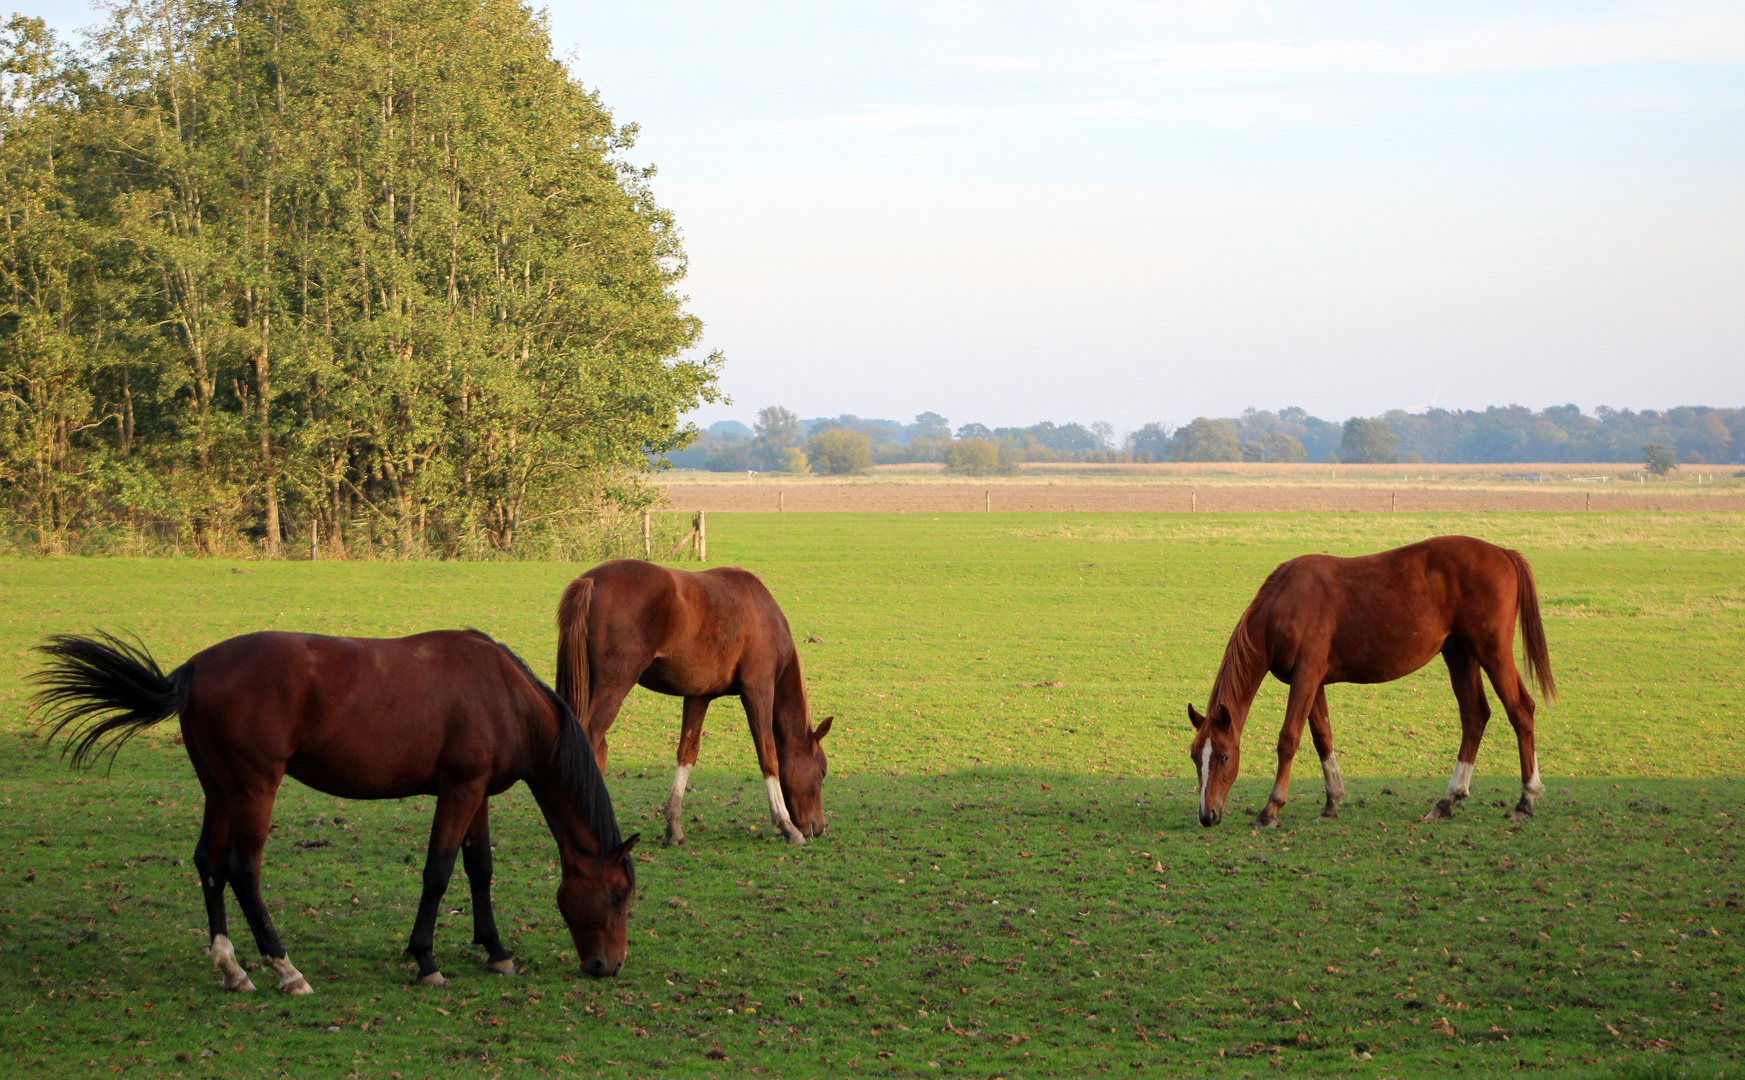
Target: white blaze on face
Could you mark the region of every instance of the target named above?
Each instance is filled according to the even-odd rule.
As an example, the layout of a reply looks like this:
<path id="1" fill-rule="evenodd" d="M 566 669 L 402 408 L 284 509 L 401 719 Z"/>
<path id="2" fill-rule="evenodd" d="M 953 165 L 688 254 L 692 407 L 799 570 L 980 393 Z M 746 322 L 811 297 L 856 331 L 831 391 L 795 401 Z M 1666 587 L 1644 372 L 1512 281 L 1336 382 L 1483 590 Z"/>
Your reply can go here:
<path id="1" fill-rule="evenodd" d="M 1209 785 L 1209 767 L 1212 750 L 1212 746 L 1209 739 L 1203 745 L 1200 757 L 1200 773 L 1199 810 L 1203 817 L 1207 811 L 1207 793 Z"/>
<path id="2" fill-rule="evenodd" d="M 772 821 L 779 827 L 786 826 L 793 827 L 783 796 L 779 779 L 773 776 L 765 776 L 765 782 L 770 804 Z"/>

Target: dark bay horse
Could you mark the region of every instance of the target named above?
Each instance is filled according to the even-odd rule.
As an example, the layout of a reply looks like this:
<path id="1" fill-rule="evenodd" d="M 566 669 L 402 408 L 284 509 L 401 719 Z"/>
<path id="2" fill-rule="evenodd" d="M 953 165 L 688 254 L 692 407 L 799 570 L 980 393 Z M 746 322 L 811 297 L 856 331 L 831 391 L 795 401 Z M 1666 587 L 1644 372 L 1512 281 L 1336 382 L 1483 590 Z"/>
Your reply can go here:
<path id="1" fill-rule="evenodd" d="M 1327 782 L 1323 818 L 1334 818 L 1345 790 L 1334 753 L 1324 685 L 1340 682 L 1379 683 L 1407 676 L 1441 653 L 1448 667 L 1464 733 L 1446 795 L 1423 817 L 1427 821 L 1449 818 L 1456 803 L 1469 795 L 1474 763 L 1490 713 L 1482 682 L 1487 675 L 1517 735 L 1523 795 L 1509 817 L 1517 822 L 1533 815 L 1534 800 L 1542 793 L 1534 740 L 1534 704 L 1514 663 L 1515 622 L 1520 624 L 1527 669 L 1548 699 L 1555 691 L 1532 571 L 1520 553 L 1465 536 L 1444 536 L 1361 558 L 1305 555 L 1282 564 L 1266 579 L 1231 635 L 1203 717 L 1190 703 L 1189 718 L 1196 731 L 1190 750 L 1200 781 L 1199 817 L 1203 826 L 1217 825 L 1238 770 L 1241 734 L 1256 691 L 1267 673 L 1290 685 L 1274 787 L 1255 824 L 1272 828 L 1287 796 L 1291 764 L 1307 720 Z"/>
<path id="2" fill-rule="evenodd" d="M 688 778 L 696 760 L 706 711 L 714 698 L 735 694 L 741 698 L 766 786 L 772 823 L 795 845 L 826 831 L 820 791 L 828 766 L 821 744 L 833 717 L 813 729 L 798 655 L 785 616 L 758 577 L 736 567 L 696 572 L 675 570 L 638 560 L 616 560 L 602 564 L 573 581 L 564 592 L 558 613 L 557 690 L 580 718 L 603 767 L 607 754 L 606 736 L 627 694 L 636 685 L 684 699 L 674 787 L 664 809 L 667 844 L 682 843 L 681 811 Z"/>
<path id="3" fill-rule="evenodd" d="M 441 631 L 397 639 L 360 639 L 265 631 L 216 643 L 166 676 L 143 648 L 112 637 L 54 636 L 38 649 L 51 659 L 34 677 L 42 686 L 35 705 L 50 711 L 51 737 L 68 728 L 74 765 L 85 765 L 153 724 L 178 714 L 187 752 L 205 794 L 204 823 L 194 855 L 204 894 L 214 956 L 228 990 L 254 990 L 228 938 L 224 890 L 229 885 L 281 990 L 295 995 L 313 992 L 288 957 L 262 901 L 260 870 L 277 788 L 286 774 L 317 790 L 351 800 L 436 796 L 418 913 L 408 944 L 424 984 L 444 983 L 433 956 L 436 911 L 460 851 L 471 886 L 475 942 L 488 949 L 490 969 L 512 975 L 514 960 L 498 936 L 489 892 L 492 863 L 487 798 L 524 780 L 540 805 L 558 847 L 563 873 L 556 900 L 587 975 L 616 975 L 627 952 L 627 915 L 635 884 L 632 837 L 622 840 L 603 777 L 569 708 L 508 649 L 476 631 Z"/>

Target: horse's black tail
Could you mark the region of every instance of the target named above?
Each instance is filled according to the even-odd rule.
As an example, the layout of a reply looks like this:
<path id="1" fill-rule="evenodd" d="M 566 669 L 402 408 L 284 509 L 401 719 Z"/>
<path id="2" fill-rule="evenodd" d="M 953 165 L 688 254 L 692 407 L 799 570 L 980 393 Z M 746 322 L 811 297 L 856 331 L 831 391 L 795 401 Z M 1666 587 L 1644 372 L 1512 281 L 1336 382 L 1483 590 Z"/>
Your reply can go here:
<path id="1" fill-rule="evenodd" d="M 51 740 L 70 728 L 67 744 L 75 767 L 88 767 L 107 750 L 112 761 L 126 741 L 146 728 L 179 713 L 188 702 L 188 669 L 185 665 L 166 675 L 143 646 L 101 631 L 96 636 L 54 635 L 36 649 L 50 657 L 49 663 L 30 678 L 42 687 L 32 700 L 32 708 L 49 712 L 44 722 Z"/>

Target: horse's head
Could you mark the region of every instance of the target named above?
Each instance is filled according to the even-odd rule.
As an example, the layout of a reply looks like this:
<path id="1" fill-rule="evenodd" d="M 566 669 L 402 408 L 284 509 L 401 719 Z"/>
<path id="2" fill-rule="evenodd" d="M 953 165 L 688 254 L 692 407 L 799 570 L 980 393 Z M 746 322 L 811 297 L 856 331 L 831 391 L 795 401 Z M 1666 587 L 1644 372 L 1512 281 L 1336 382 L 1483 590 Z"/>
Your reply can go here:
<path id="1" fill-rule="evenodd" d="M 1210 827 L 1221 822 L 1225 801 L 1239 771 L 1240 733 L 1227 706 L 1221 703 L 1211 708 L 1210 717 L 1202 715 L 1190 702 L 1188 706 L 1189 721 L 1196 730 L 1189 752 L 1195 766 L 1199 784 L 1199 820 L 1202 826 Z"/>
<path id="2" fill-rule="evenodd" d="M 631 852 L 640 837 L 637 833 L 615 848 L 593 859 L 583 858 L 574 867 L 566 865 L 557 896 L 557 906 L 570 931 L 583 972 L 590 977 L 614 977 L 623 965 L 627 952 L 628 917 L 635 891 L 635 873 Z"/>
<path id="3" fill-rule="evenodd" d="M 828 717 L 814 729 L 809 726 L 801 745 L 784 747 L 785 753 L 780 763 L 782 792 L 791 822 L 808 838 L 822 835 L 826 828 L 821 794 L 823 781 L 827 773 L 828 763 L 821 742 L 831 727 L 834 717 Z"/>

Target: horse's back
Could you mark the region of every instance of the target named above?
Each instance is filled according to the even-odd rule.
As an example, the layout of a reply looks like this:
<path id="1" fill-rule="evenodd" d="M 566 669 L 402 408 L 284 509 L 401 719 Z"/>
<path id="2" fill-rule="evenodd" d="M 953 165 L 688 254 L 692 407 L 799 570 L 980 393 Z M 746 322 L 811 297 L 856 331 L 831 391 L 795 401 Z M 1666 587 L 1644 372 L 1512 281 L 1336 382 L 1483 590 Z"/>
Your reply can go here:
<path id="1" fill-rule="evenodd" d="M 1491 632 L 1504 613 L 1512 629 L 1516 576 L 1509 552 L 1481 540 L 1463 536 L 1443 536 L 1368 555 L 1344 558 L 1320 553 L 1300 556 L 1281 565 L 1256 597 L 1251 613 L 1265 629 L 1277 668 L 1292 669 L 1300 659 L 1328 667 L 1329 681 L 1378 682 L 1400 677 L 1430 661 L 1450 635 L 1472 636 Z"/>
<path id="2" fill-rule="evenodd" d="M 532 691 L 508 655 L 486 635 L 471 631 L 438 631 L 392 640 L 276 632 L 259 632 L 218 643 L 191 659 L 190 706 L 183 723 L 191 751 L 286 762 L 286 771 L 316 788 L 349 797 L 390 797 L 427 791 L 440 771 L 519 775 Z"/>

